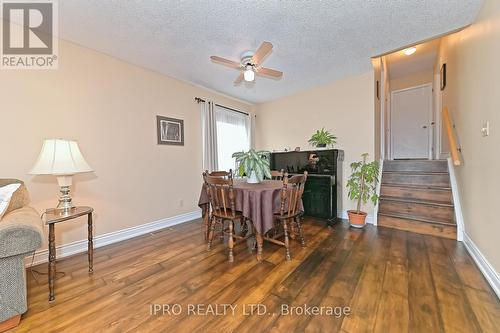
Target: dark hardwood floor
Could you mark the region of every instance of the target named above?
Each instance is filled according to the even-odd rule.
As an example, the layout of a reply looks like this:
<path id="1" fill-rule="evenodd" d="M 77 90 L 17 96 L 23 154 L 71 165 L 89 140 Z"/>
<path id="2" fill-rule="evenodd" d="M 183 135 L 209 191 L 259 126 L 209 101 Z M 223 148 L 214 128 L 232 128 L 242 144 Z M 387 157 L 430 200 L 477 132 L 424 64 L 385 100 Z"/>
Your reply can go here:
<path id="1" fill-rule="evenodd" d="M 349 229 L 345 222 L 328 229 L 322 221 L 307 219 L 304 225 L 308 246 L 302 249 L 297 241 L 292 242 L 292 261 L 286 263 L 284 249 L 272 244 L 265 243 L 263 262 L 259 263 L 243 243 L 236 246 L 234 264 L 228 263 L 224 244 L 215 240 L 213 250 L 207 253 L 201 221 L 194 221 L 95 250 L 94 274 L 88 276 L 85 253 L 57 261 L 57 270 L 66 274 L 56 281 L 56 301 L 49 304 L 46 276 L 38 276 L 39 283 L 27 271 L 29 308 L 15 332 L 254 332 L 497 332 L 500 327 L 500 303 L 462 245 L 454 241 L 385 228 L 369 226 L 363 230 Z M 322 315 L 287 315 L 282 306 L 305 306 L 323 311 Z M 170 314 L 151 314 L 154 304 L 169 306 Z M 252 304 L 261 304 L 254 307 L 254 312 L 268 310 L 264 315 L 249 315 Z M 204 311 L 219 311 L 205 315 L 193 306 L 204 303 Z M 46 272 L 46 265 L 39 265 L 36 270 Z M 223 305 L 228 304 L 224 316 Z"/>

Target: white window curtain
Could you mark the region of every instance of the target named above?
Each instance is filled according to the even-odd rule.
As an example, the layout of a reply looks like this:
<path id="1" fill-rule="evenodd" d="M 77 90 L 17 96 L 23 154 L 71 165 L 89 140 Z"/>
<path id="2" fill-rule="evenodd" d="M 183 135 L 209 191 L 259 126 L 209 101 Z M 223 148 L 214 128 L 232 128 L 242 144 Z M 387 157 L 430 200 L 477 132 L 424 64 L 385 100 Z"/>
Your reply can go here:
<path id="1" fill-rule="evenodd" d="M 215 105 L 216 117 L 218 166 L 219 170 L 224 170 L 235 169 L 235 160 L 232 156 L 233 152 L 246 151 L 250 149 L 251 120 L 249 115 L 222 107 Z"/>
<path id="2" fill-rule="evenodd" d="M 233 153 L 239 151 L 245 151 L 251 148 L 251 119 L 250 115 L 222 107 L 217 105 L 211 101 L 201 103 L 203 149 L 203 170 L 208 170 L 210 171 L 235 169 L 235 161 L 232 157 Z"/>
<path id="3" fill-rule="evenodd" d="M 203 160 L 203 170 L 207 170 L 211 171 L 218 170 L 217 138 L 217 134 L 216 117 L 214 106 L 215 104 L 211 101 L 206 101 L 201 103 L 202 132 Z"/>

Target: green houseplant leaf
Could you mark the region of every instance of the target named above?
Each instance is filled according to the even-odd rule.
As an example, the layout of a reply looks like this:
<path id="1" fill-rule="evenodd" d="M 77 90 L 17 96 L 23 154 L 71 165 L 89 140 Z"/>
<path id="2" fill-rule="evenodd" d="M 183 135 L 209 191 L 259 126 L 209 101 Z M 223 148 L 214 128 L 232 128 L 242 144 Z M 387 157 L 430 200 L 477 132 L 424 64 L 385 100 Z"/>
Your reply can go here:
<path id="1" fill-rule="evenodd" d="M 328 131 L 323 128 L 321 130 L 317 130 L 311 137 L 308 141 L 310 144 L 316 147 L 321 146 L 329 146 L 329 145 L 333 146 L 336 142 L 337 137 Z"/>
<path id="2" fill-rule="evenodd" d="M 370 200 L 375 205 L 378 200 L 378 196 L 376 193 L 376 189 L 379 179 L 379 163 L 375 161 L 369 163 L 365 162 L 369 154 L 365 153 L 361 155 L 363 157 L 362 161 L 350 163 L 352 173 L 347 182 L 347 187 L 349 190 L 348 195 L 351 200 L 357 200 L 357 207 L 356 211 L 359 215 L 361 208 L 362 203 L 366 204 Z"/>
<path id="3" fill-rule="evenodd" d="M 260 182 L 264 180 L 264 178 L 271 178 L 270 166 L 269 162 L 262 156 L 270 153 L 267 151 L 256 151 L 253 149 L 248 150 L 250 151 L 244 152 L 236 152 L 232 154 L 232 157 L 235 158 L 238 163 L 240 163 L 239 168 L 239 175 L 242 176 L 246 174 L 249 178 L 253 172 L 255 172 L 256 179 Z"/>

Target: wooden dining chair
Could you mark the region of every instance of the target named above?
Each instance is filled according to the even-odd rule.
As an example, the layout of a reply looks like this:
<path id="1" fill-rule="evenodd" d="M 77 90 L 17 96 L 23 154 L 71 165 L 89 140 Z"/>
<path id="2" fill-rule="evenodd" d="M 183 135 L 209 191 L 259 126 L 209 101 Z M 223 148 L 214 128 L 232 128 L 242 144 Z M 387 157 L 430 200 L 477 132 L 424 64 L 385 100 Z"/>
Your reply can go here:
<path id="1" fill-rule="evenodd" d="M 280 212 L 274 215 L 278 225 L 283 227 L 284 241 L 280 241 L 275 237 L 264 236 L 264 239 L 271 242 L 286 247 L 286 260 L 291 260 L 289 245 L 290 231 L 291 233 L 293 223 L 295 223 L 301 245 L 305 247 L 305 239 L 303 235 L 301 221 L 301 199 L 304 191 L 304 187 L 306 182 L 308 173 L 306 172 L 302 175 L 296 175 L 289 178 L 287 173 L 284 174 L 283 179 L 283 186 L 281 193 Z"/>
<path id="2" fill-rule="evenodd" d="M 213 171 L 209 173 L 207 172 L 209 171 L 205 171 L 209 176 L 214 177 L 221 177 L 225 179 L 227 179 L 231 176 L 232 178 L 232 171 L 230 168 L 229 172 L 227 171 Z"/>
<path id="3" fill-rule="evenodd" d="M 207 170 L 205 170 L 205 173 L 213 177 L 220 177 L 226 179 L 227 179 L 233 174 L 231 168 L 229 171 L 214 171 L 210 172 Z M 205 228 L 205 237 L 208 241 L 209 230 L 210 228 L 209 223 L 206 223 Z M 205 221 L 210 221 L 211 217 L 210 205 L 207 205 L 207 208 L 205 213 L 203 214 L 208 214 L 208 219 Z M 223 234 L 221 230 L 220 235 L 221 240 L 223 240 Z"/>
<path id="4" fill-rule="evenodd" d="M 284 170 L 282 169 L 280 170 L 271 170 L 271 179 L 274 180 L 283 180 L 284 174 Z"/>
<path id="5" fill-rule="evenodd" d="M 234 258 L 233 251 L 235 238 L 246 240 L 251 235 L 235 235 L 235 222 L 240 223 L 241 229 L 245 223 L 246 225 L 246 220 L 241 212 L 235 209 L 235 200 L 232 174 L 230 173 L 227 180 L 218 176 L 210 176 L 206 171 L 203 175 L 205 186 L 209 200 L 211 215 L 209 221 L 210 230 L 209 231 L 207 250 L 211 249 L 214 234 L 216 225 L 219 224 L 222 232 L 228 234 L 228 242 L 229 254 L 228 256 L 229 262 L 233 262 Z M 227 230 L 224 227 L 224 222 L 229 221 Z"/>

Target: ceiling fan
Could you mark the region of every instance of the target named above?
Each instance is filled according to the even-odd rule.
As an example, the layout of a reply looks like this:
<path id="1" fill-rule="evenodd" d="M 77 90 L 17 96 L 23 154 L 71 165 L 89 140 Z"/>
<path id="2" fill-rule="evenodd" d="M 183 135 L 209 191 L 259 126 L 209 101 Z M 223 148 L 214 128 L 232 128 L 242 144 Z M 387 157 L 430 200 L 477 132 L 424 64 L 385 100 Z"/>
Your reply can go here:
<path id="1" fill-rule="evenodd" d="M 215 56 L 210 57 L 213 62 L 233 68 L 242 71 L 234 82 L 235 86 L 244 80 L 248 82 L 254 81 L 255 74 L 279 79 L 283 76 L 283 72 L 267 68 L 261 66 L 264 59 L 271 52 L 273 45 L 269 42 L 263 42 L 255 53 L 249 51 L 243 53 L 239 62 L 226 59 L 221 57 Z"/>

